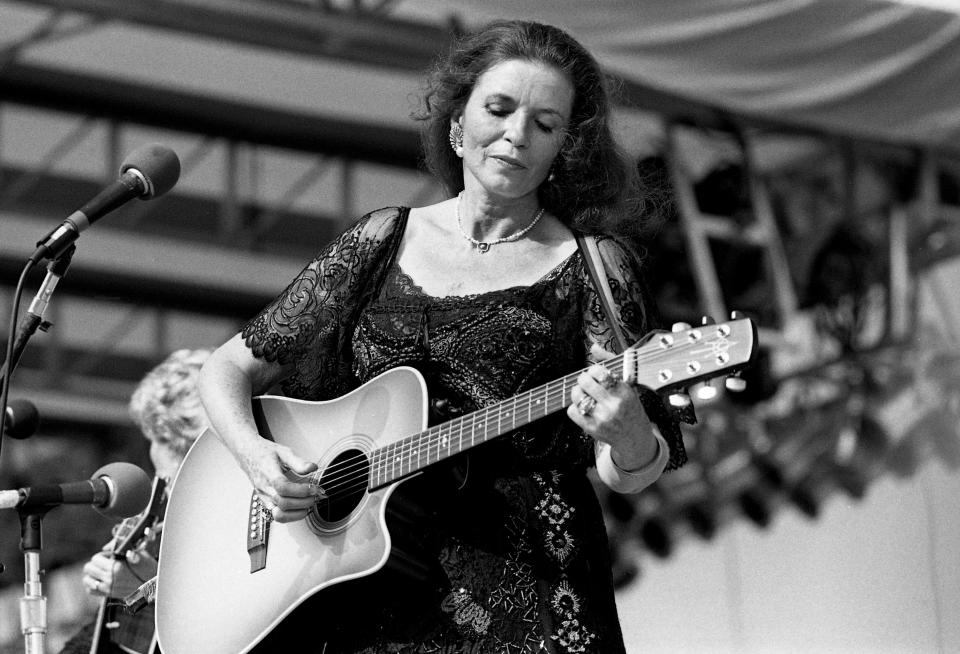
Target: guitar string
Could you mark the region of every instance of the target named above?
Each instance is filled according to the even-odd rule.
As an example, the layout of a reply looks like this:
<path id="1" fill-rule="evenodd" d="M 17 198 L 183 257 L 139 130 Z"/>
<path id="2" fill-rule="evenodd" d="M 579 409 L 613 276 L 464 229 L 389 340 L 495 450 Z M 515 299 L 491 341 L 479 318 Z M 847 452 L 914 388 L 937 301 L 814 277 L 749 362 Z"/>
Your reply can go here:
<path id="1" fill-rule="evenodd" d="M 426 456 L 429 464 L 436 462 L 431 460 L 433 448 L 436 444 L 436 461 L 442 460 L 440 449 L 445 446 L 449 457 L 451 449 L 449 445 L 443 445 L 443 437 L 435 438 L 443 433 L 445 427 L 441 425 L 415 435 L 380 448 L 373 453 L 374 467 L 378 468 L 378 475 L 385 474 L 388 478 L 386 483 L 410 473 L 413 469 L 410 464 L 414 456 L 421 457 L 424 453 L 423 436 L 434 436 L 427 440 Z M 344 483 L 323 484 L 329 498 L 333 494 L 333 499 L 345 493 L 357 492 L 368 485 L 368 458 L 364 455 L 359 455 L 330 468 L 334 473 L 329 477 L 333 483 L 346 478 Z M 489 439 L 489 428 L 495 416 L 500 423 L 504 418 L 504 409 L 510 400 L 500 403 L 461 417 L 463 420 L 447 422 L 447 431 L 451 434 L 460 434 L 458 452 L 463 450 L 464 425 L 470 428 L 470 448 L 476 443 L 476 427 L 479 423 L 483 428 L 481 443 Z M 516 428 L 515 416 L 518 412 L 516 408 L 527 406 L 528 413 L 532 407 L 519 399 L 523 396 L 516 396 L 513 400 L 513 411 L 508 411 L 506 419 L 511 421 L 509 428 L 501 430 L 499 425 L 494 431 L 494 436 Z M 550 393 L 549 386 L 559 386 L 565 400 L 566 394 L 566 383 L 577 376 L 579 372 L 543 387 L 546 392 Z M 612 372 L 622 374 L 622 356 L 606 364 Z M 539 400 L 548 405 L 557 400 L 555 392 L 547 400 Z M 646 359 L 656 359 L 661 352 L 654 352 L 642 357 Z M 390 448 L 396 450 L 399 445 L 401 450 L 389 455 L 383 453 Z M 536 397 L 537 393 L 528 392 L 524 394 L 530 397 Z M 463 422 L 458 430 L 455 422 Z M 400 474 L 396 475 L 394 470 L 400 467 Z M 323 477 L 314 475 L 318 482 Z M 640 357 L 636 356 L 634 361 L 639 363 Z M 553 408 L 546 413 L 551 413 L 558 409 Z M 395 461 L 389 462 L 391 456 Z M 417 469 L 423 466 L 418 463 Z M 380 461 L 376 461 L 380 453 Z"/>
<path id="2" fill-rule="evenodd" d="M 470 446 L 489 440 L 491 434 L 497 435 L 497 428 L 492 428 L 493 417 L 500 418 L 502 411 L 489 407 L 450 421 L 446 426 L 436 426 L 415 435 L 387 445 L 372 452 L 370 457 L 360 454 L 329 467 L 325 472 L 328 476 L 326 481 L 321 471 L 312 474 L 311 478 L 324 489 L 326 499 L 348 495 L 368 486 L 368 470 L 372 468 L 378 469 L 386 479 L 386 483 L 414 471 L 409 464 L 417 456 L 426 459 L 427 465 L 443 460 L 442 451 L 446 450 L 448 456 L 452 455 L 451 446 L 443 446 L 443 437 L 438 436 L 445 431 L 455 435 L 459 433 L 460 451 L 464 449 L 462 445 L 465 433 L 469 433 Z M 552 406 L 556 403 L 558 409 L 563 406 L 561 398 L 568 395 L 563 387 L 548 392 L 541 404 Z M 402 471 L 399 475 L 394 472 L 398 467 Z M 398 451 L 387 454 L 390 449 Z"/>
<path id="3" fill-rule="evenodd" d="M 359 454 L 311 475 L 311 479 L 324 490 L 326 500 L 358 492 L 369 485 L 369 470 L 377 468 L 377 477 L 386 476 L 386 483 L 415 471 L 411 465 L 413 458 L 426 456 L 428 466 L 453 454 L 449 436 L 458 437 L 459 446 L 457 452 L 463 451 L 464 431 L 469 430 L 470 447 L 476 444 L 478 426 L 482 427 L 480 444 L 489 440 L 493 418 L 499 423 L 492 431 L 495 436 L 516 428 L 516 415 L 526 409 L 529 418 L 535 405 L 539 403 L 537 419 L 558 410 L 567 404 L 567 388 L 586 368 L 492 406 L 481 409 L 374 450 L 368 454 Z M 641 362 L 649 365 L 653 360 L 677 357 L 676 349 L 701 343 L 680 343 L 670 350 L 657 349 L 645 353 L 634 350 L 634 361 L 639 371 Z M 622 375 L 625 355 L 619 356 L 605 364 L 612 373 Z M 509 428 L 503 430 L 499 424 L 505 419 L 504 410 L 512 401 L 512 406 L 505 418 L 511 422 Z M 560 405 L 539 416 L 539 411 L 545 406 L 551 406 L 558 401 L 557 391 L 560 391 Z M 446 450 L 446 456 L 442 456 L 441 449 Z M 434 447 L 436 459 L 432 460 Z M 424 467 L 418 462 L 417 469 Z M 398 467 L 401 474 L 395 474 Z M 443 440 L 449 439 L 445 446 Z"/>
<path id="4" fill-rule="evenodd" d="M 507 409 L 510 399 L 498 404 L 462 417 L 462 424 L 458 429 L 455 420 L 448 423 L 447 431 L 452 435 L 459 436 L 460 447 L 459 452 L 463 450 L 462 443 L 465 432 L 464 426 L 470 429 L 470 448 L 475 444 L 476 436 L 476 427 L 479 423 L 483 428 L 482 443 L 488 439 L 489 424 L 494 416 L 500 423 L 505 419 L 512 422 L 506 431 L 517 427 L 514 417 L 526 407 L 528 415 L 532 414 L 532 406 L 526 403 L 533 397 L 537 403 L 542 401 L 537 393 L 531 391 L 513 398 L 512 410 Z M 422 444 L 415 445 L 412 438 L 389 444 L 380 450 L 383 459 L 393 458 L 394 462 L 380 461 L 380 468 L 393 467 L 400 467 L 402 477 L 404 468 L 410 470 L 410 464 L 405 457 L 422 456 L 424 452 Z M 415 436 L 421 441 L 424 434 L 441 437 L 428 440 L 426 453 L 429 465 L 432 455 L 432 448 L 435 443 L 438 449 L 437 460 L 440 460 L 439 449 L 443 446 L 444 434 L 442 425 L 430 431 Z M 635 351 L 634 361 L 637 365 L 638 371 L 642 368 L 639 364 L 648 362 L 642 361 L 663 358 L 664 351 L 655 351 L 644 353 Z M 622 374 L 623 355 L 607 362 L 607 367 L 617 374 Z M 389 455 L 382 453 L 389 448 L 396 450 L 398 445 L 403 447 L 406 451 L 402 449 Z M 562 383 L 573 380 L 579 372 L 559 381 Z M 544 403 L 552 403 L 557 399 L 553 396 L 546 399 Z M 361 467 L 366 461 L 366 457 L 358 457 Z M 670 351 L 665 354 L 671 358 L 676 356 L 676 352 Z M 528 395 L 527 399 L 521 400 L 522 395 Z M 549 409 L 551 413 L 561 407 Z M 563 387 L 564 397 L 567 391 Z M 543 417 L 538 414 L 537 418 Z"/>
<path id="5" fill-rule="evenodd" d="M 403 469 L 412 472 L 409 465 L 415 455 L 425 456 L 429 465 L 442 459 L 441 450 L 446 449 L 449 457 L 451 453 L 450 445 L 443 446 L 444 431 L 454 435 L 459 434 L 459 452 L 463 450 L 463 434 L 469 429 L 471 443 L 476 444 L 478 427 L 482 427 L 481 443 L 489 439 L 491 431 L 496 435 L 499 427 L 492 428 L 493 418 L 500 420 L 507 400 L 454 419 L 442 425 L 438 425 L 375 450 L 371 453 L 374 463 L 370 465 L 367 455 L 357 455 L 326 469 L 329 481 L 322 484 L 327 500 L 359 491 L 368 485 L 366 470 L 377 468 L 390 480 L 403 476 Z M 541 398 L 529 405 L 525 400 L 521 406 L 527 406 L 529 416 L 535 404 L 540 403 L 537 418 L 545 416 L 562 407 L 568 394 L 567 387 L 577 378 L 578 372 L 523 393 L 513 399 L 513 406 L 517 407 L 519 397 L 534 396 Z M 323 473 L 318 471 L 310 476 L 318 483 L 323 479 Z M 619 361 L 609 367 L 613 373 L 620 373 Z M 538 415 L 543 406 L 557 407 Z M 388 469 L 401 469 L 401 474 L 397 475 Z M 387 453 L 390 449 L 397 450 L 399 445 L 400 451 Z M 511 411 L 514 416 L 519 412 Z"/>
<path id="6" fill-rule="evenodd" d="M 367 472 L 371 467 L 387 477 L 386 483 L 415 471 L 410 465 L 414 456 L 426 455 L 428 465 L 441 460 L 441 449 L 446 448 L 446 456 L 452 455 L 450 445 L 443 445 L 444 425 L 439 425 L 412 436 L 389 444 L 372 452 L 373 463 L 362 453 L 327 469 L 329 483 L 322 484 L 327 500 L 358 492 L 369 485 Z M 446 423 L 449 434 L 459 434 L 459 451 L 463 450 L 464 427 L 470 428 L 471 448 L 476 442 L 476 425 L 484 427 L 480 443 L 489 440 L 493 417 L 501 423 L 504 417 L 503 410 L 510 399 Z M 566 400 L 568 383 L 575 380 L 582 370 L 513 398 L 513 410 L 507 419 L 512 421 L 510 427 L 501 431 L 499 426 L 493 430 L 495 436 L 516 428 L 515 418 L 518 408 L 526 407 L 529 413 L 533 405 L 527 404 L 530 398 L 546 394 L 546 399 L 536 400 L 544 406 L 557 402 L 557 390 L 561 391 L 562 403 L 543 415 L 547 415 L 563 407 Z M 634 358 L 637 365 L 642 360 L 662 359 L 665 353 L 671 358 L 677 355 L 675 351 L 654 350 L 648 353 L 637 353 Z M 614 373 L 622 374 L 623 361 L 625 357 L 621 355 L 605 365 Z M 318 470 L 312 477 L 319 485 L 324 475 Z M 385 452 L 391 448 L 396 450 L 399 445 L 401 450 L 389 455 Z M 424 436 L 433 437 L 426 440 L 426 450 L 424 450 Z M 436 461 L 431 460 L 436 445 Z M 399 467 L 399 476 L 395 471 Z"/>

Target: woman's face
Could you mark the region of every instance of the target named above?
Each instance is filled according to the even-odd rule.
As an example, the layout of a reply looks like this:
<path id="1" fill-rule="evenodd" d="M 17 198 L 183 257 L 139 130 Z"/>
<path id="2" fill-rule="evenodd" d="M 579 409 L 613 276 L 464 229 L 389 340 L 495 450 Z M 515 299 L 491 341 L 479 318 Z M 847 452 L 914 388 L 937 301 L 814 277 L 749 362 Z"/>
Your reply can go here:
<path id="1" fill-rule="evenodd" d="M 465 186 L 479 185 L 488 194 L 508 199 L 521 198 L 535 191 L 547 176 L 552 163 L 559 151 L 570 117 L 574 96 L 573 86 L 562 72 L 545 64 L 523 60 L 507 60 L 491 67 L 479 77 L 458 120 L 463 128 L 463 161 Z"/>

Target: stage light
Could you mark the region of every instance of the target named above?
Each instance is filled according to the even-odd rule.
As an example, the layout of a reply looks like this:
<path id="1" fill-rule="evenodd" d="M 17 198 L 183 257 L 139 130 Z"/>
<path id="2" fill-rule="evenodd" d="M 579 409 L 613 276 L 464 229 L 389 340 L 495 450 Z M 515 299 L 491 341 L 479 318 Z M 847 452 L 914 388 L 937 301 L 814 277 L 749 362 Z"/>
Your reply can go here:
<path id="1" fill-rule="evenodd" d="M 608 490 L 604 498 L 604 505 L 608 513 L 612 519 L 622 524 L 628 523 L 637 514 L 637 508 L 634 502 L 626 495 Z"/>
<path id="2" fill-rule="evenodd" d="M 760 478 L 766 486 L 775 491 L 781 490 L 786 486 L 784 475 L 779 465 L 769 456 L 754 451 L 751 456 L 751 464 L 756 470 Z"/>
<path id="3" fill-rule="evenodd" d="M 691 502 L 681 510 L 681 515 L 687 522 L 695 533 L 704 540 L 711 540 L 714 536 L 718 528 L 716 509 L 709 500 Z"/>
<path id="4" fill-rule="evenodd" d="M 865 458 L 872 462 L 882 461 L 887 455 L 891 448 L 891 438 L 879 421 L 863 415 L 856 426 L 855 439 L 855 447 L 852 457 L 856 459 Z"/>
<path id="5" fill-rule="evenodd" d="M 818 488 L 822 482 L 811 477 L 807 477 L 793 485 L 788 491 L 787 495 L 792 504 L 808 517 L 814 519 L 819 516 L 821 499 Z"/>
<path id="6" fill-rule="evenodd" d="M 861 500 L 865 497 L 868 487 L 869 482 L 863 470 L 851 465 L 837 464 L 831 474 L 831 477 L 836 485 L 841 489 L 851 498 L 857 500 Z"/>
<path id="7" fill-rule="evenodd" d="M 651 516 L 643 521 L 640 528 L 640 536 L 642 541 L 647 549 L 660 558 L 667 558 L 672 554 L 673 548 L 673 538 L 670 527 L 666 520 L 660 516 Z"/>
<path id="8" fill-rule="evenodd" d="M 767 528 L 770 524 L 773 512 L 769 495 L 765 490 L 755 487 L 741 492 L 737 497 L 737 501 L 740 508 L 744 515 L 748 518 L 757 526 L 761 528 Z"/>

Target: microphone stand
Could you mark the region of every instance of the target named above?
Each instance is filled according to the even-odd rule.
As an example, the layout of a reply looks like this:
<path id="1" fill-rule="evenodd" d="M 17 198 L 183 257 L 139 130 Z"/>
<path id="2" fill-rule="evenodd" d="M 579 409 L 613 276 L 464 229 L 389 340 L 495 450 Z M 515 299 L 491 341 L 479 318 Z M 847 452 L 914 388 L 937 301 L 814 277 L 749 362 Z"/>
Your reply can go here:
<path id="1" fill-rule="evenodd" d="M 12 373 L 18 364 L 29 340 L 38 329 L 45 331 L 53 325 L 43 317 L 47 306 L 60 279 L 65 275 L 77 247 L 72 243 L 64 252 L 48 263 L 46 276 L 17 329 L 15 339 L 7 341 L 9 357 L 6 361 L 0 360 L 0 408 L 0 415 L 3 415 L 6 409 Z M 5 430 L 0 421 L 0 445 Z M 14 300 L 14 309 L 13 320 L 16 320 L 16 306 L 19 295 Z"/>
<path id="2" fill-rule="evenodd" d="M 21 532 L 20 548 L 24 556 L 24 595 L 20 601 L 21 630 L 24 635 L 25 654 L 44 654 L 47 629 L 47 610 L 46 599 L 42 593 L 40 555 L 42 547 L 42 518 L 54 505 L 26 503 L 18 509 Z M 0 411 L 4 411 L 12 372 L 16 367 L 29 340 L 38 328 L 45 331 L 51 324 L 44 319 L 46 307 L 58 282 L 65 274 L 76 248 L 72 245 L 47 265 L 48 272 L 36 296 L 19 326 L 9 359 L 0 367 L 0 386 L 3 390 Z M 2 422 L 0 422 L 0 440 L 3 434 Z"/>
<path id="3" fill-rule="evenodd" d="M 27 312 L 19 326 L 13 348 L 11 360 L 5 367 L 4 372 L 8 376 L 17 365 L 30 338 L 34 335 L 38 328 L 45 332 L 52 324 L 44 319 L 44 313 L 59 280 L 65 275 L 76 249 L 75 245 L 71 244 L 62 254 L 48 263 L 46 276 L 34 299 L 29 306 Z"/>
<path id="4" fill-rule="evenodd" d="M 24 637 L 25 654 L 45 654 L 45 638 L 47 631 L 47 613 L 46 598 L 42 595 L 40 553 L 42 546 L 42 519 L 52 506 L 33 506 L 27 504 L 18 508 L 21 528 L 21 550 L 24 554 L 24 565 L 25 571 L 24 594 L 20 601 L 21 630 Z"/>

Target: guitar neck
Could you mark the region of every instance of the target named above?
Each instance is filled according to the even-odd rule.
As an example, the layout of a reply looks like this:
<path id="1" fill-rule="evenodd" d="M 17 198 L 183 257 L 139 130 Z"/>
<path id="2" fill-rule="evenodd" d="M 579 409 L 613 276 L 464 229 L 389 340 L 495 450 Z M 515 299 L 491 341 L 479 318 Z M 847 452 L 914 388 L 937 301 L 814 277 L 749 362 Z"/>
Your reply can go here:
<path id="1" fill-rule="evenodd" d="M 567 407 L 570 403 L 571 391 L 583 369 L 505 400 L 389 444 L 372 452 L 368 486 L 372 490 L 388 485 L 432 465 Z M 657 392 L 732 373 L 749 364 L 756 349 L 756 328 L 749 319 L 739 319 L 726 323 L 705 325 L 675 332 L 655 332 L 622 353 L 604 361 L 603 365 L 615 376 L 633 385 L 640 385 Z"/>
<path id="2" fill-rule="evenodd" d="M 570 393 L 581 371 L 566 376 L 521 393 L 508 399 L 438 425 L 414 435 L 394 442 L 375 451 L 372 456 L 370 476 L 370 489 L 374 490 L 404 478 L 425 468 L 563 409 L 570 404 Z M 624 354 L 603 362 L 614 375 L 622 375 Z"/>

